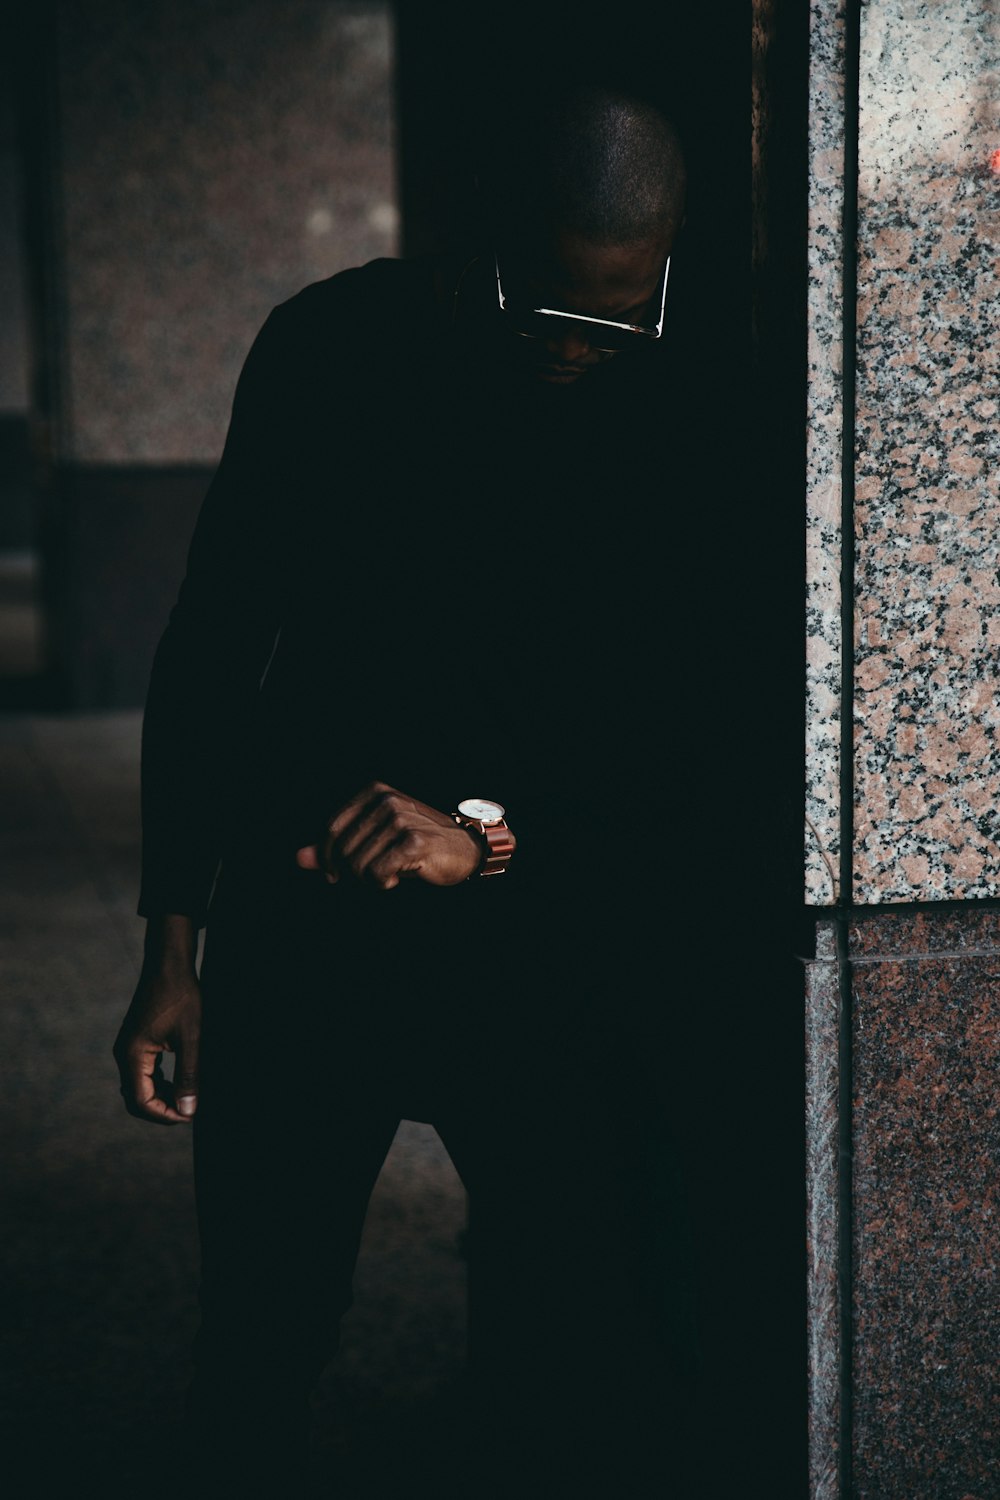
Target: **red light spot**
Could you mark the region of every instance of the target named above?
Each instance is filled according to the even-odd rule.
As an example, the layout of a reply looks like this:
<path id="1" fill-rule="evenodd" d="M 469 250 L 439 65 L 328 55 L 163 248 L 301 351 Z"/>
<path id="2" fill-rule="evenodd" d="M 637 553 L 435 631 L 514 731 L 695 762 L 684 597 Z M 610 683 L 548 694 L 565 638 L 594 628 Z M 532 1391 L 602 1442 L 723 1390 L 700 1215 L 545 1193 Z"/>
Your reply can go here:
<path id="1" fill-rule="evenodd" d="M 1000 175 L 1000 149 L 993 151 L 990 158 L 990 169 L 992 173 Z"/>

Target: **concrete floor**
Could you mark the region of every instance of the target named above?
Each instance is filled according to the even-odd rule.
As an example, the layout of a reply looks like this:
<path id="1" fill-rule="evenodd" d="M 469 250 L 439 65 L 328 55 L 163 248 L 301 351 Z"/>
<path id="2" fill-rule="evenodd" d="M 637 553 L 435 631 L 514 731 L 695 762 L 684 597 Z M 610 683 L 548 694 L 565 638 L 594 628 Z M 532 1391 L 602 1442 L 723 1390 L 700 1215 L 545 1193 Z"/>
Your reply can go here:
<path id="1" fill-rule="evenodd" d="M 124 1114 L 110 1048 L 138 972 L 143 924 L 134 915 L 139 844 L 137 712 L 79 716 L 12 714 L 0 718 L 4 887 L 0 917 L 2 1188 L 6 1363 L 2 1442 L 4 1483 L 11 1495 L 63 1495 L 68 1481 L 82 1494 L 86 1476 L 120 1492 L 168 1465 L 196 1318 L 197 1259 L 188 1132 L 147 1127 Z M 464 1194 L 437 1136 L 427 1125 L 403 1124 L 372 1201 L 342 1353 L 325 1377 L 315 1402 L 314 1461 L 319 1475 L 339 1476 L 336 1494 L 398 1494 L 399 1465 L 386 1459 L 447 1429 L 460 1381 L 465 1338 Z"/>

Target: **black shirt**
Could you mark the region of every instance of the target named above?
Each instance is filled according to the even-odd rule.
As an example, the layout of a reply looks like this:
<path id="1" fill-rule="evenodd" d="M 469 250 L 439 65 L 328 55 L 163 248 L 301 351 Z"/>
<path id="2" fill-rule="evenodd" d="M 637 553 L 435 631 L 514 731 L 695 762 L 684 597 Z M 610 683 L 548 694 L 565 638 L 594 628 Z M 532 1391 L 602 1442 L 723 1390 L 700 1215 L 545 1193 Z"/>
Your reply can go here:
<path id="1" fill-rule="evenodd" d="M 677 752 L 698 759 L 698 729 L 684 683 L 698 676 L 704 634 L 690 618 L 692 537 L 704 524 L 682 455 L 691 442 L 690 401 L 669 343 L 613 359 L 567 387 L 543 387 L 516 376 L 485 257 L 464 275 L 438 261 L 378 261 L 309 287 L 273 312 L 254 344 L 239 383 L 225 452 L 196 528 L 186 577 L 153 665 L 143 738 L 144 862 L 140 913 L 185 912 L 202 924 L 220 859 L 227 889 L 258 908 L 280 898 L 316 914 L 343 946 L 404 923 L 429 934 L 511 943 L 539 960 L 593 967 L 637 944 L 649 948 L 678 868 L 677 836 L 690 794 L 676 779 Z M 409 881 L 392 893 L 331 888 L 293 862 L 344 801 L 376 777 L 446 812 L 468 795 L 501 800 L 520 843 L 506 875 L 440 891 Z"/>

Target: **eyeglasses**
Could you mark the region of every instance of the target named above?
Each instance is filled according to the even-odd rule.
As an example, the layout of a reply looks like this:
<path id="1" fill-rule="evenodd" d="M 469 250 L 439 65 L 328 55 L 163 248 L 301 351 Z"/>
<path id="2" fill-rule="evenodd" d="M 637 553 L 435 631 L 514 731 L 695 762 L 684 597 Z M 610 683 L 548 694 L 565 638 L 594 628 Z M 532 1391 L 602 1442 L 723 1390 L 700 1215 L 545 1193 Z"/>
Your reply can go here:
<path id="1" fill-rule="evenodd" d="M 658 339 L 662 334 L 670 258 L 666 262 L 664 269 L 658 321 L 655 327 L 606 320 L 544 307 L 519 309 L 512 307 L 503 290 L 498 260 L 495 255 L 498 298 L 501 311 L 507 315 L 515 332 L 525 338 L 550 339 L 559 337 L 560 322 L 581 325 L 582 334 L 591 348 L 599 352 L 618 352 L 639 347 L 642 340 Z"/>

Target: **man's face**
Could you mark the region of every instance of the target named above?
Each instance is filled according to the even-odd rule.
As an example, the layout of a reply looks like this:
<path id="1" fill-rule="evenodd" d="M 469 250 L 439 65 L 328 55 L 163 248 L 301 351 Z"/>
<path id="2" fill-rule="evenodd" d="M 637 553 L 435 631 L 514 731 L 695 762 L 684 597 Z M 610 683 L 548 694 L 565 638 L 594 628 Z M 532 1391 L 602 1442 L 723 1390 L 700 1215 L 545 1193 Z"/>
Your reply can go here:
<path id="1" fill-rule="evenodd" d="M 671 248 L 666 235 L 627 245 L 600 244 L 557 230 L 535 246 L 499 252 L 504 292 L 510 306 L 543 307 L 618 322 L 655 326 L 659 316 L 664 267 Z M 615 355 L 600 348 L 600 331 L 585 323 L 554 319 L 543 337 L 527 338 L 512 333 L 511 353 L 519 368 L 535 382 L 556 386 L 571 384 Z M 648 342 L 640 335 L 635 335 L 637 348 Z"/>

